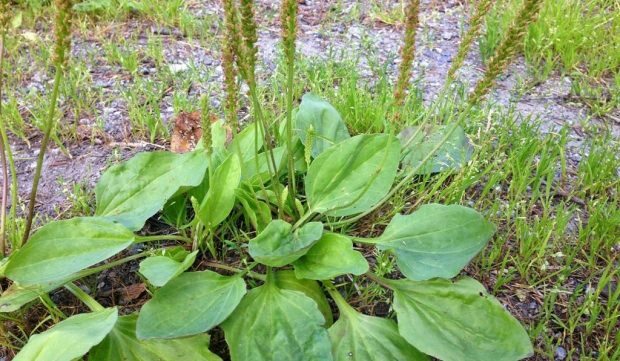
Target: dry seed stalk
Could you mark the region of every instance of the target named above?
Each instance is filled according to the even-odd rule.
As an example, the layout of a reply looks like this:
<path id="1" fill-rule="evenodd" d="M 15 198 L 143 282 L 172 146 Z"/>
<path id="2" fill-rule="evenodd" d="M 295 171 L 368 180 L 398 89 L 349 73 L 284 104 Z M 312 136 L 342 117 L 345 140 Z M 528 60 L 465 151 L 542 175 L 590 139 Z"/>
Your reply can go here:
<path id="1" fill-rule="evenodd" d="M 44 125 L 44 135 L 41 144 L 34 175 L 30 196 L 25 228 L 23 236 L 22 244 L 26 243 L 29 237 L 32 225 L 37 191 L 46 150 L 53 130 L 55 128 L 54 119 L 60 84 L 68 59 L 68 55 L 70 51 L 71 39 L 72 7 L 73 0 L 55 0 L 57 11 L 55 19 L 55 42 L 52 59 L 55 66 L 55 76 L 48 115 Z"/>
<path id="2" fill-rule="evenodd" d="M 297 0 L 285 0 L 282 2 L 281 17 L 282 39 L 287 69 L 286 96 L 286 141 L 288 152 L 288 172 L 289 184 L 292 191 L 291 195 L 292 209 L 295 210 L 294 199 L 297 196 L 296 191 L 295 173 L 293 151 L 293 130 L 292 111 L 293 105 L 295 52 L 295 44 L 297 32 Z"/>
<path id="3" fill-rule="evenodd" d="M 402 62 L 399 67 L 399 74 L 394 93 L 394 97 L 395 105 L 399 106 L 403 104 L 407 87 L 410 79 L 413 61 L 415 56 L 415 42 L 416 30 L 419 23 L 419 0 L 409 0 L 405 11 L 406 13 L 404 43 L 400 50 Z"/>
<path id="4" fill-rule="evenodd" d="M 201 123 L 202 137 L 203 143 L 205 148 L 209 154 L 212 152 L 212 137 L 211 116 L 209 106 L 209 100 L 207 95 L 204 95 L 201 99 Z"/>
<path id="5" fill-rule="evenodd" d="M 491 8 L 493 4 L 493 0 L 479 0 L 476 5 L 474 12 L 469 22 L 469 28 L 463 37 L 456 56 L 455 56 L 447 75 L 447 81 L 450 82 L 454 81 L 456 72 L 462 66 L 466 56 L 469 51 L 474 40 L 479 35 L 484 18 Z"/>
<path id="6" fill-rule="evenodd" d="M 224 75 L 224 89 L 226 96 L 225 103 L 226 117 L 226 121 L 235 135 L 238 129 L 237 108 L 237 96 L 238 92 L 237 81 L 237 73 L 235 67 L 235 54 L 239 52 L 240 40 L 237 31 L 235 6 L 233 0 L 223 0 L 223 6 L 225 14 L 225 32 L 223 38 L 222 66 Z"/>
<path id="7" fill-rule="evenodd" d="M 244 46 L 243 63 L 247 73 L 246 80 L 250 87 L 255 86 L 255 71 L 257 52 L 256 41 L 257 43 L 257 29 L 254 15 L 253 0 L 241 0 L 241 4 L 240 11 L 242 20 L 241 23 L 241 31 L 243 36 Z"/>
<path id="8" fill-rule="evenodd" d="M 483 78 L 478 82 L 475 88 L 469 95 L 468 103 L 475 106 L 489 91 L 498 75 L 505 71 L 510 62 L 515 55 L 527 32 L 528 26 L 536 20 L 542 4 L 543 0 L 525 0 L 515 19 L 508 29 L 501 43 L 490 60 Z"/>

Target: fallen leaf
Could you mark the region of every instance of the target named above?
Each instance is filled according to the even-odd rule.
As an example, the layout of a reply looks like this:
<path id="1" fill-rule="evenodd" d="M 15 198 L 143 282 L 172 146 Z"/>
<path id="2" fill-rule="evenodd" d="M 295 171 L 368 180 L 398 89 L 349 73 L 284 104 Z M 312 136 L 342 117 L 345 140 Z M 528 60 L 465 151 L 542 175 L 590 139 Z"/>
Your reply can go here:
<path id="1" fill-rule="evenodd" d="M 198 112 L 181 112 L 175 117 L 171 141 L 171 151 L 175 153 L 184 153 L 193 150 L 200 139 L 202 135 L 201 118 L 201 114 Z M 231 141 L 232 137 L 232 133 L 230 128 L 226 125 L 226 139 L 227 143 Z M 218 119 L 213 115 L 211 113 L 210 118 L 211 123 L 215 123 Z"/>
<path id="2" fill-rule="evenodd" d="M 122 292 L 121 298 L 121 302 L 122 304 L 126 304 L 138 298 L 144 293 L 146 289 L 146 285 L 143 283 L 137 283 L 139 284 L 135 284 L 125 287 Z"/>
<path id="3" fill-rule="evenodd" d="M 192 150 L 200 138 L 202 134 L 200 114 L 199 112 L 180 112 L 174 121 L 173 132 L 171 138 L 171 151 L 177 153 L 184 153 Z"/>

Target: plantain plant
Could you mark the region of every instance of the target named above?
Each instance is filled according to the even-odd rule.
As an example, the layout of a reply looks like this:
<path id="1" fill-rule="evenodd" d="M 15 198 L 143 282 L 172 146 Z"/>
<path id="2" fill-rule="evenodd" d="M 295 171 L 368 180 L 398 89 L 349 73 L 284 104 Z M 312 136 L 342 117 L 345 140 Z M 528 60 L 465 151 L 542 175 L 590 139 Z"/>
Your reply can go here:
<path id="1" fill-rule="evenodd" d="M 164 151 L 141 153 L 108 169 L 97 183 L 95 216 L 53 221 L 41 227 L 1 265 L 0 273 L 14 283 L 0 296 L 0 312 L 13 312 L 63 286 L 83 302 L 91 312 L 70 316 L 42 333 L 32 336 L 14 361 L 73 360 L 87 354 L 90 361 L 117 360 L 220 360 L 209 348 L 209 332 L 218 326 L 224 332 L 231 360 L 430 360 L 430 356 L 443 360 L 517 360 L 533 354 L 527 332 L 479 282 L 459 275 L 465 266 L 482 250 L 495 232 L 495 226 L 473 209 L 457 205 L 426 204 L 409 214 L 394 216 L 380 236 L 365 238 L 347 233 L 353 224 L 385 204 L 416 177 L 463 167 L 471 155 L 471 146 L 459 123 L 440 128 L 423 126 L 400 129 L 387 121 L 384 133 L 351 135 L 336 108 L 312 93 L 304 95 L 297 109 L 293 109 L 294 39 L 297 0 L 284 0 L 282 18 L 287 69 L 287 109 L 282 124 L 264 119 L 256 93 L 254 35 L 251 24 L 228 26 L 240 41 L 225 54 L 231 76 L 236 70 L 251 87 L 254 120 L 238 133 L 231 114 L 228 121 L 203 122 L 203 138 L 193 151 L 181 154 Z M 140 259 L 139 272 L 148 283 L 153 296 L 135 313 L 122 316 L 117 307 L 105 308 L 75 284 L 79 280 L 111 268 Z M 344 275 L 357 275 L 361 282 L 374 283 L 390 291 L 397 320 L 364 315 L 349 305 L 335 285 L 347 282 Z M 392 253 L 402 277 L 383 278 L 377 274 L 356 245 Z M 244 0 L 240 17 L 232 1 L 225 6 L 229 22 L 253 18 L 252 1 Z M 151 217 L 159 217 L 177 231 L 154 235 L 140 233 Z M 222 244 L 235 236 L 242 268 L 226 264 Z M 131 254 L 124 251 L 136 244 L 151 243 L 147 251 Z M 329 297 L 338 311 L 335 323 Z M 233 128 L 234 137 L 227 139 L 227 128 Z M 232 95 L 227 107 L 236 109 Z"/>

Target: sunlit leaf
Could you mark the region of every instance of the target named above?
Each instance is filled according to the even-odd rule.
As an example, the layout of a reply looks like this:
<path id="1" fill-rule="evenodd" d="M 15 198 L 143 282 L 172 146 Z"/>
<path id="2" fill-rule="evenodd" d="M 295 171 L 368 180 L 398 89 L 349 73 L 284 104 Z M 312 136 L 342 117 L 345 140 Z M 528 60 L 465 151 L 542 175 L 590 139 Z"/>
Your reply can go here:
<path id="1" fill-rule="evenodd" d="M 323 231 L 323 224 L 319 222 L 311 222 L 292 232 L 292 225 L 280 219 L 276 219 L 271 222 L 260 234 L 249 242 L 249 253 L 255 260 L 266 265 L 274 267 L 280 267 L 295 261 L 306 253 L 314 243 L 320 239 Z"/>
<path id="2" fill-rule="evenodd" d="M 68 220 L 55 221 L 47 224 L 39 229 L 19 251 L 14 252 L 11 256 L 5 271 L 5 275 L 22 286 L 35 285 L 46 286 L 85 268 L 96 264 L 120 252 L 133 243 L 135 238 L 132 232 L 118 223 L 100 217 L 81 217 Z"/>
<path id="3" fill-rule="evenodd" d="M 211 271 L 185 273 L 171 280 L 163 287 L 156 291 L 152 299 L 147 302 L 141 309 L 137 324 L 137 335 L 139 339 L 172 338 L 194 335 L 205 332 L 216 326 L 227 318 L 235 309 L 246 291 L 245 283 L 241 277 L 233 276 L 223 276 Z"/>
<path id="4" fill-rule="evenodd" d="M 343 140 L 350 138 L 349 133 L 337 110 L 330 104 L 311 93 L 307 93 L 302 97 L 302 101 L 296 114 L 295 125 L 295 132 L 305 146 L 309 146 L 308 138 L 311 138 L 312 156 L 316 157 L 321 153 L 333 145 Z M 308 132 L 313 132 L 312 136 L 308 136 Z"/>
<path id="5" fill-rule="evenodd" d="M 13 361 L 71 361 L 84 355 L 94 346 L 101 342 L 104 338 L 112 329 L 117 321 L 118 315 L 116 308 L 110 308 L 99 311 L 72 316 L 54 326 L 46 331 L 31 337 L 28 342 L 16 356 Z"/>
<path id="6" fill-rule="evenodd" d="M 332 351 L 335 361 L 363 361 L 386 360 L 397 360 L 426 361 L 431 359 L 413 347 L 399 334 L 397 324 L 390 319 L 368 316 L 358 312 L 350 306 L 340 297 L 336 297 L 335 300 L 340 312 L 340 317 L 328 331 L 332 344 Z"/>
<path id="7" fill-rule="evenodd" d="M 376 204 L 388 193 L 396 176 L 400 152 L 400 144 L 395 137 L 385 134 L 359 135 L 344 141 L 326 150 L 310 164 L 305 182 L 305 190 L 311 211 L 334 216 L 346 216 L 361 212 Z"/>
<path id="8" fill-rule="evenodd" d="M 509 361 L 516 360 L 532 355 L 532 346 L 527 333 L 516 319 L 512 317 L 496 299 L 489 295 L 481 284 L 470 278 L 465 278 L 455 282 L 442 279 L 418 282 L 405 280 L 389 282 L 394 290 L 394 308 L 397 313 L 399 332 L 408 342 L 423 352 L 439 359 L 447 361 L 476 360 L 481 361 Z"/>
<path id="9" fill-rule="evenodd" d="M 314 301 L 303 293 L 278 288 L 274 283 L 267 282 L 265 285 L 255 288 L 248 292 L 241 302 L 238 308 L 221 326 L 225 333 L 226 340 L 229 346 L 232 361 L 241 361 L 306 360 L 327 361 L 332 360 L 330 343 L 327 331 L 323 326 L 324 320 Z"/>
<path id="10" fill-rule="evenodd" d="M 486 220 L 473 209 L 457 205 L 449 205 L 429 204 L 422 206 L 416 211 L 408 215 L 397 215 L 391 220 L 383 234 L 377 240 L 378 248 L 384 250 L 389 249 L 394 251 L 399 268 L 406 277 L 415 280 L 424 280 L 437 277 L 450 278 L 456 276 L 486 244 L 495 231 L 494 225 Z"/>
<path id="11" fill-rule="evenodd" d="M 177 261 L 170 257 L 164 256 L 155 256 L 144 259 L 140 264 L 139 272 L 153 285 L 157 287 L 163 287 L 167 282 L 183 273 L 187 269 L 192 266 L 196 258 L 198 251 L 194 251 L 186 256 L 186 258 L 181 262 Z"/>
<path id="12" fill-rule="evenodd" d="M 333 323 L 333 316 L 332 311 L 326 296 L 318 283 L 314 280 L 302 279 L 298 279 L 295 275 L 294 271 L 290 270 L 283 270 L 275 273 L 275 283 L 279 288 L 302 292 L 307 296 L 313 299 L 316 303 L 319 310 L 325 319 L 325 326 L 328 327 Z"/>
<path id="13" fill-rule="evenodd" d="M 235 191 L 239 184 L 241 177 L 241 165 L 239 159 L 236 155 L 232 154 L 223 163 L 218 166 L 213 175 L 213 179 L 209 180 L 209 189 L 204 199 L 201 203 L 196 213 L 201 222 L 211 228 L 215 227 L 223 221 L 224 221 L 234 207 L 235 199 Z"/>
<path id="14" fill-rule="evenodd" d="M 327 280 L 347 273 L 358 275 L 362 274 L 368 271 L 368 263 L 362 254 L 354 250 L 352 242 L 348 237 L 339 234 L 331 233 L 325 233 L 319 241 L 314 245 L 308 251 L 303 257 L 294 262 L 295 273 L 298 278 L 302 278 L 318 280 Z"/>
<path id="15" fill-rule="evenodd" d="M 140 153 L 127 161 L 109 168 L 102 176 L 95 189 L 97 202 L 96 215 L 120 222 L 131 230 L 138 230 L 142 228 L 146 220 L 158 212 L 173 195 L 183 187 L 190 187 L 199 185 L 204 177 L 207 166 L 207 159 L 206 154 L 202 149 L 197 151 L 181 154 L 177 154 L 169 152 L 146 152 Z"/>
<path id="16" fill-rule="evenodd" d="M 136 336 L 136 324 L 138 316 L 134 314 L 120 317 L 112 330 L 103 341 L 92 349 L 89 354 L 89 361 L 212 361 L 222 361 L 219 357 L 208 350 L 209 334 L 200 334 L 195 336 L 170 340 L 138 340 Z"/>

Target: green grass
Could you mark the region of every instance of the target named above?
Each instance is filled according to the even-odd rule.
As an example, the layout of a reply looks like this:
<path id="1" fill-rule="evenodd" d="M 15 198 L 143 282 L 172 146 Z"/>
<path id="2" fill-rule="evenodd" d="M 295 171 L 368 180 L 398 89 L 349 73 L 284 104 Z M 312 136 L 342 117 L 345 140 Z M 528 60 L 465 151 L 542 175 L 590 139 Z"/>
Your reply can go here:
<path id="1" fill-rule="evenodd" d="M 467 269 L 467 273 L 480 280 L 526 325 L 536 347 L 537 359 L 553 359 L 556 348 L 560 346 L 567 350 L 569 360 L 620 360 L 620 297 L 618 264 L 620 251 L 619 141 L 606 129 L 585 123 L 586 142 L 578 148 L 573 149 L 571 128 L 565 127 L 555 131 L 543 130 L 544 119 L 524 119 L 511 109 L 492 105 L 469 110 L 465 126 L 475 149 L 474 157 L 467 166 L 457 172 L 417 178 L 389 204 L 351 231 L 370 235 L 379 232 L 394 213 L 414 210 L 420 205 L 431 202 L 464 204 L 483 212 L 499 229 L 490 244 Z M 543 21 L 530 29 L 523 52 L 537 75 L 544 77 L 556 68 L 577 79 L 577 86 L 591 86 L 588 91 L 607 91 L 605 86 L 589 85 L 593 80 L 615 78 L 616 97 L 619 80 L 617 50 L 609 38 L 600 34 L 601 27 L 618 26 L 618 11 L 598 12 L 601 1 L 588 2 L 591 13 L 579 13 L 581 1 L 547 1 L 542 16 Z M 169 96 L 175 113 L 198 109 L 198 99 L 188 91 L 193 82 L 206 87 L 211 69 L 191 64 L 187 72 L 175 73 L 166 70 L 165 43 L 161 38 L 149 35 L 142 46 L 135 37 L 122 42 L 120 36 L 98 38 L 103 52 L 102 64 L 115 67 L 130 80 L 125 86 L 117 82 L 114 87 L 126 103 L 133 138 L 163 143 L 168 137 L 169 129 L 161 120 L 162 97 Z M 372 67 L 373 74 L 368 82 L 359 74 L 354 57 L 333 54 L 328 61 L 300 59 L 296 84 L 296 97 L 309 90 L 327 99 L 338 109 L 353 134 L 382 131 L 392 103 L 392 86 L 382 63 Z M 47 104 L 46 97 L 20 88 L 36 69 L 45 69 L 49 55 L 45 49 L 51 39 L 42 37 L 37 44 L 20 38 L 8 43 L 8 49 L 18 50 L 7 61 L 8 91 L 4 108 L 11 133 L 21 141 L 27 141 Z M 75 59 L 62 91 L 67 100 L 67 119 L 94 118 L 100 103 L 109 101 L 94 85 L 83 59 Z M 1 316 L 3 321 L 14 326 L 1 330 L 0 345 L 13 349 L 19 349 L 30 334 L 47 324 L 57 310 L 38 306 L 27 312 Z M 454 119 L 461 97 L 448 94 L 432 107 L 423 105 L 419 89 L 414 88 L 406 102 L 405 125 L 416 125 L 428 120 L 434 123 L 447 123 Z M 157 3 L 141 12 L 140 18 L 162 25 L 192 29 L 201 44 L 217 44 L 217 39 L 200 28 L 201 23 L 189 17 L 187 7 L 170 8 L 175 2 Z M 368 286 L 360 277 L 348 291 L 356 307 L 368 313 L 389 312 L 389 295 L 380 287 Z M 284 106 L 282 65 L 263 86 L 267 119 L 280 120 Z M 92 214 L 92 191 L 83 184 L 64 184 L 70 207 L 61 211 L 63 217 Z M 80 19 L 83 24 L 114 24 L 121 28 L 132 9 L 91 14 Z M 482 47 L 492 49 L 504 26 L 502 15 L 508 11 L 490 14 Z M 366 254 L 374 259 L 377 275 L 388 275 L 395 272 L 394 261 L 387 253 Z M 77 141 L 73 132 L 74 122 L 65 122 L 59 130 L 58 144 Z M 226 232 L 234 235 L 226 245 L 223 253 L 240 249 L 241 240 L 249 238 L 231 227 Z M 610 104 L 594 92 L 594 112 L 606 113 Z M 160 71 L 148 76 L 140 75 L 139 68 L 145 62 L 151 62 Z M 100 34 L 84 25 L 79 34 Z M 49 9 L 43 7 L 32 11 L 43 17 Z M 35 21 L 26 17 L 25 27 L 30 30 Z M 396 14 L 382 14 L 390 20 Z M 218 83 L 208 90 L 220 89 Z"/>
<path id="2" fill-rule="evenodd" d="M 555 70 L 573 78 L 571 93 L 598 115 L 604 115 L 620 107 L 620 2 L 606 0 L 545 0 L 540 15 L 539 21 L 531 25 L 525 38 L 522 51 L 533 75 L 540 81 L 544 80 Z M 480 51 L 483 59 L 488 60 L 522 1 L 518 0 L 503 0 L 498 2 L 486 19 L 486 31 L 480 42 Z"/>

